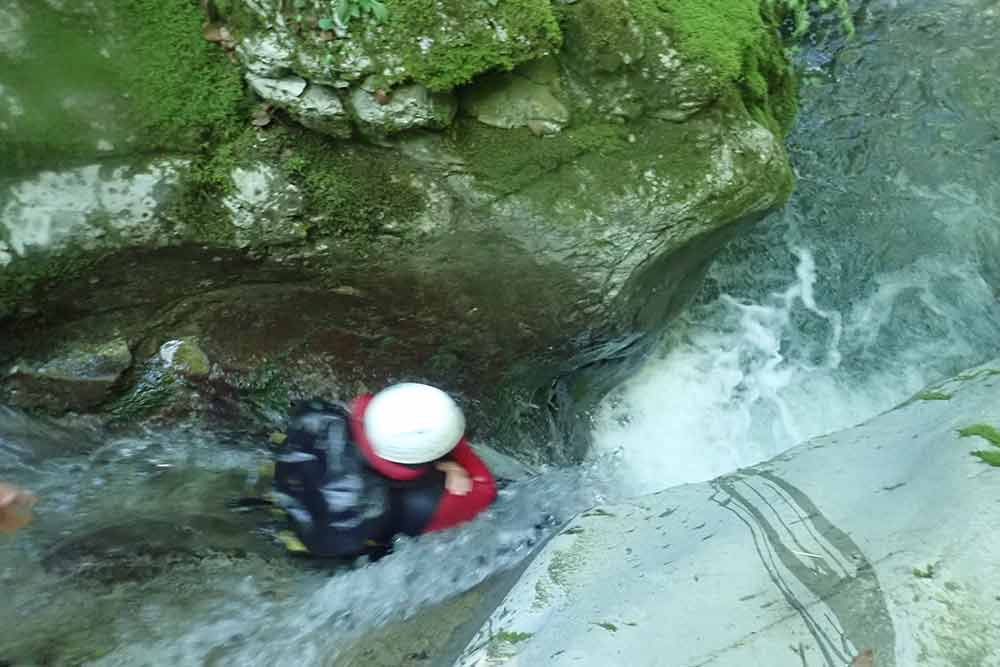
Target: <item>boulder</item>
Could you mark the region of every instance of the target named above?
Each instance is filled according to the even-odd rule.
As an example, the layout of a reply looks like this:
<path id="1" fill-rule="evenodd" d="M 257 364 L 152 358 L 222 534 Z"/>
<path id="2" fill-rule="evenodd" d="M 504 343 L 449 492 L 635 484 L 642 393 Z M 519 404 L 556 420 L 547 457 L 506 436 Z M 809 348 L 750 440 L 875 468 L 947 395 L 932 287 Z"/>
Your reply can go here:
<path id="1" fill-rule="evenodd" d="M 277 107 L 285 109 L 296 120 L 309 129 L 336 137 L 349 138 L 352 132 L 350 120 L 339 97 L 334 90 L 320 84 L 311 84 L 298 76 L 289 76 L 279 79 L 263 77 L 248 73 L 246 77 L 252 89 L 265 101 Z"/>
<path id="2" fill-rule="evenodd" d="M 208 376 L 211 369 L 211 365 L 209 359 L 205 353 L 199 346 L 197 340 L 186 338 L 167 341 L 159 348 L 159 357 L 165 368 L 189 378 L 202 378 Z"/>
<path id="3" fill-rule="evenodd" d="M 112 389 L 132 364 L 132 354 L 126 341 L 122 339 L 115 339 L 104 343 L 85 345 L 63 350 L 46 359 L 36 360 L 20 360 L 7 370 L 7 376 L 3 384 L 9 402 L 15 406 L 40 409 L 51 412 L 84 411 L 94 408 L 109 399 Z"/>
<path id="4" fill-rule="evenodd" d="M 557 132 L 570 121 L 570 112 L 555 94 L 560 85 L 558 68 L 554 59 L 546 59 L 533 66 L 521 68 L 515 72 L 492 75 L 475 87 L 468 89 L 462 100 L 462 106 L 464 111 L 486 125 L 507 129 L 529 127 L 537 134 L 548 134 Z"/>
<path id="5" fill-rule="evenodd" d="M 364 86 L 353 88 L 350 98 L 351 109 L 363 132 L 377 136 L 382 136 L 402 131 L 422 128 L 441 129 L 448 127 L 455 116 L 457 105 L 453 95 L 445 93 L 432 93 L 418 83 L 399 87 L 388 93 L 375 88 L 375 82 L 369 82 Z"/>

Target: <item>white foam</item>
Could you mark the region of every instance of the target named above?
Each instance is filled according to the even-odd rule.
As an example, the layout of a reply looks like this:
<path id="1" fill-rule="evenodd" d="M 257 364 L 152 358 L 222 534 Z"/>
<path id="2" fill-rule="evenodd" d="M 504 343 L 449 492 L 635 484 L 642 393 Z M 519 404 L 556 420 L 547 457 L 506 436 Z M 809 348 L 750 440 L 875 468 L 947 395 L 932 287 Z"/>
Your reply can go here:
<path id="1" fill-rule="evenodd" d="M 622 464 L 618 473 L 629 493 L 647 493 L 683 483 L 703 481 L 766 460 L 808 438 L 852 426 L 907 399 L 950 366 L 956 366 L 982 354 L 966 332 L 968 318 L 983 316 L 994 299 L 991 289 L 974 268 L 930 256 L 900 270 L 879 275 L 868 293 L 844 313 L 818 306 L 816 264 L 809 249 L 796 247 L 789 249 L 799 261 L 787 288 L 753 303 L 726 295 L 680 322 L 683 333 L 669 337 L 662 352 L 649 360 L 638 374 L 613 393 L 600 408 L 595 427 L 595 455 L 618 451 Z M 911 331 L 914 312 L 927 313 L 948 333 L 942 337 L 931 332 Z M 808 331 L 802 331 L 803 318 L 811 322 Z"/>

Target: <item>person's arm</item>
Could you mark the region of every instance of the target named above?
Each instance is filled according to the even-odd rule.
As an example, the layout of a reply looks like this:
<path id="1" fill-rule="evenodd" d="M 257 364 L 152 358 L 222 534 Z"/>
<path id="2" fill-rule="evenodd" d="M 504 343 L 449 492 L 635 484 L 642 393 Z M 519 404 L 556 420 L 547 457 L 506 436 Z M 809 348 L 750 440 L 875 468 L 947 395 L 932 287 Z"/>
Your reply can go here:
<path id="1" fill-rule="evenodd" d="M 37 500 L 32 494 L 12 485 L 0 482 L 0 532 L 7 533 L 13 533 L 31 521 L 31 508 Z"/>
<path id="2" fill-rule="evenodd" d="M 424 527 L 424 532 L 431 532 L 446 529 L 472 519 L 487 508 L 495 499 L 497 495 L 495 480 L 491 472 L 463 437 L 458 446 L 448 455 L 450 459 L 439 463 L 437 467 L 446 473 L 446 490 L 430 522 Z M 453 468 L 450 484 L 448 468 Z M 466 491 L 460 494 L 456 491 Z"/>
<path id="3" fill-rule="evenodd" d="M 448 492 L 459 496 L 463 496 L 471 492 L 476 484 L 495 490 L 495 481 L 489 469 L 475 453 L 464 437 L 444 460 L 438 462 L 434 467 L 446 475 L 445 486 Z"/>
<path id="4" fill-rule="evenodd" d="M 469 475 L 474 481 L 483 483 L 496 484 L 492 474 L 486 465 L 476 454 L 465 438 L 463 438 L 450 454 L 451 459 L 460 465 Z"/>

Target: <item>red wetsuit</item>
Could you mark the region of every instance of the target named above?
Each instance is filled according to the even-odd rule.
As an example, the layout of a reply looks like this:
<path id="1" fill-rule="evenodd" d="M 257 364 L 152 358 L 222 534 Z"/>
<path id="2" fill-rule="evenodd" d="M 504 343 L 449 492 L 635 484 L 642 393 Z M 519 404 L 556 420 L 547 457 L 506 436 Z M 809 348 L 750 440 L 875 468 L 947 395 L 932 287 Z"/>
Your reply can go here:
<path id="1" fill-rule="evenodd" d="M 468 473 L 472 481 L 472 489 L 466 495 L 457 495 L 444 490 L 437 508 L 424 528 L 425 533 L 446 529 L 472 519 L 484 510 L 493 502 L 497 495 L 494 477 L 486 466 L 463 437 L 448 456 Z M 366 394 L 355 399 L 351 406 L 351 429 L 354 440 L 368 463 L 380 474 L 399 481 L 408 481 L 416 479 L 431 469 L 431 464 L 420 467 L 405 466 L 382 459 L 376 455 L 364 430 L 364 414 L 374 395 Z"/>

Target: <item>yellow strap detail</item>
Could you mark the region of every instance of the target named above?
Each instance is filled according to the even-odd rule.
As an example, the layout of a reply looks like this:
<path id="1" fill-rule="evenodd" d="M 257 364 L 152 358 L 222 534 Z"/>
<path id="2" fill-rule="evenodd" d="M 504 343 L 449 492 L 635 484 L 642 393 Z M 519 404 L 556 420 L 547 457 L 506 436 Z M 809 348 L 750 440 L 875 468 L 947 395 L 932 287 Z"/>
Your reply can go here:
<path id="1" fill-rule="evenodd" d="M 305 545 L 301 542 L 295 534 L 290 531 L 280 531 L 277 535 L 278 538 L 283 544 L 288 551 L 295 553 L 302 553 L 309 552 Z"/>

